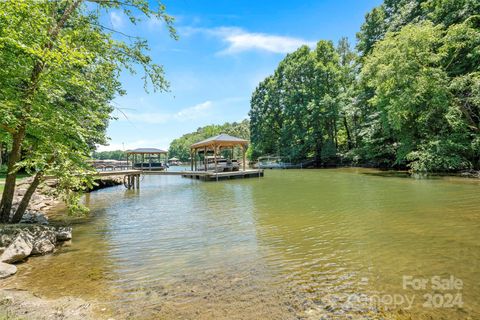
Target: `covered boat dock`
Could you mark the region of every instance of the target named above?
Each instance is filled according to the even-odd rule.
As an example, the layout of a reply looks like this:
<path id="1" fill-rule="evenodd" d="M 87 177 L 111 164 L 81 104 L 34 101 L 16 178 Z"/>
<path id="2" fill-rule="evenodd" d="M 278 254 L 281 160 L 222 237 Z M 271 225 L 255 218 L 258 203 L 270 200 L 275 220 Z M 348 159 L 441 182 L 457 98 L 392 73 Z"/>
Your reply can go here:
<path id="1" fill-rule="evenodd" d="M 263 177 L 263 170 L 259 169 L 247 169 L 246 160 L 246 152 L 248 145 L 247 140 L 225 134 L 221 134 L 190 145 L 191 149 L 190 155 L 191 161 L 191 172 L 184 172 L 183 176 L 203 180 L 215 180 L 235 178 L 256 177 Z M 241 164 L 235 158 L 235 151 L 240 149 L 242 158 Z M 231 156 L 225 159 L 221 154 Z"/>
<path id="2" fill-rule="evenodd" d="M 138 149 L 130 150 L 126 151 L 127 159 L 127 164 L 130 158 L 132 165 L 132 169 L 143 170 L 152 170 L 161 171 L 167 169 L 167 151 L 155 148 L 136 148 Z"/>

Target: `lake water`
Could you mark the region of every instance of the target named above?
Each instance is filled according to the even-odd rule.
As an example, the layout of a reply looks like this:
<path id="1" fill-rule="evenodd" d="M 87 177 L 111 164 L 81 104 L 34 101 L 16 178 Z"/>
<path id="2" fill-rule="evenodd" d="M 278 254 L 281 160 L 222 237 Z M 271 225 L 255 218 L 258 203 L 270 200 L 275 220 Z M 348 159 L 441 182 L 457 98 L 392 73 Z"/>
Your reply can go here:
<path id="1" fill-rule="evenodd" d="M 26 288 L 44 297 L 74 296 L 95 300 L 100 305 L 98 313 L 117 318 L 218 319 L 340 319 L 375 319 L 380 316 L 389 319 L 480 319 L 480 181 L 456 178 L 416 179 L 400 174 L 392 174 L 366 169 L 308 170 L 266 171 L 264 178 L 241 179 L 218 182 L 204 182 L 173 176 L 144 176 L 140 190 L 127 190 L 122 186 L 100 190 L 87 195 L 85 201 L 92 211 L 89 218 L 70 220 L 74 228 L 74 240 L 55 254 L 31 259 L 20 265 L 18 275 L 3 282 L 6 287 Z M 415 280 L 426 285 L 414 288 L 403 280 Z M 445 286 L 435 285 L 440 279 Z"/>

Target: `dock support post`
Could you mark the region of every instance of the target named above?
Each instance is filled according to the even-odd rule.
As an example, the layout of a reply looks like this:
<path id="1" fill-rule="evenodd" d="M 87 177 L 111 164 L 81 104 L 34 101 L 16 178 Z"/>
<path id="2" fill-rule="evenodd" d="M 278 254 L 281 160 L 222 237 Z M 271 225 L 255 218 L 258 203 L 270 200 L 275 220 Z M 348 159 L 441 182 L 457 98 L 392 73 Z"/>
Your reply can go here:
<path id="1" fill-rule="evenodd" d="M 246 171 L 246 153 L 245 146 L 242 146 L 243 160 L 243 171 Z"/>
<path id="2" fill-rule="evenodd" d="M 190 157 L 191 167 L 191 171 L 193 171 L 193 153 L 191 148 L 190 153 Z"/>
<path id="3" fill-rule="evenodd" d="M 218 178 L 217 163 L 217 147 L 218 146 L 214 145 L 214 163 L 215 167 L 214 165 L 215 172 L 214 172 L 216 179 L 217 183 L 218 182 Z"/>
<path id="4" fill-rule="evenodd" d="M 204 150 L 204 169 L 206 173 L 207 171 L 207 157 L 206 159 L 207 155 L 207 147 L 205 147 Z"/>
<path id="5" fill-rule="evenodd" d="M 193 156 L 194 160 L 194 171 L 197 171 L 197 149 L 194 149 L 194 158 Z"/>

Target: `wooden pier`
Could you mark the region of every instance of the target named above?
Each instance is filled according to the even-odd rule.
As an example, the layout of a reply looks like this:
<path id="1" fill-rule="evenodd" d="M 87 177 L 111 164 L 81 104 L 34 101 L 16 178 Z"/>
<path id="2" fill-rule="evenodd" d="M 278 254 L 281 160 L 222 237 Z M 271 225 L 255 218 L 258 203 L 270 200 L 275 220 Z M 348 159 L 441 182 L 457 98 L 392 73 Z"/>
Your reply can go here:
<path id="1" fill-rule="evenodd" d="M 246 178 L 250 178 L 263 177 L 265 172 L 261 169 L 251 169 L 253 170 L 222 172 L 217 173 L 210 171 L 185 171 L 181 172 L 183 177 L 195 179 L 205 181 L 216 181 L 228 179 Z"/>
<path id="2" fill-rule="evenodd" d="M 154 175 L 177 176 L 181 176 L 185 178 L 189 178 L 204 181 L 216 181 L 229 179 L 248 178 L 256 178 L 264 176 L 264 169 L 248 169 L 244 171 L 242 170 L 237 171 L 223 172 L 216 173 L 212 171 L 162 171 L 140 170 L 123 170 L 99 171 L 96 175 L 97 177 L 124 176 L 123 181 L 126 188 L 131 189 L 140 189 L 140 175 Z"/>
<path id="3" fill-rule="evenodd" d="M 94 176 L 98 177 L 121 176 L 123 176 L 123 185 L 128 189 L 139 189 L 140 187 L 140 177 L 142 173 L 142 171 L 138 170 L 112 170 L 110 171 L 98 171 L 96 175 Z"/>

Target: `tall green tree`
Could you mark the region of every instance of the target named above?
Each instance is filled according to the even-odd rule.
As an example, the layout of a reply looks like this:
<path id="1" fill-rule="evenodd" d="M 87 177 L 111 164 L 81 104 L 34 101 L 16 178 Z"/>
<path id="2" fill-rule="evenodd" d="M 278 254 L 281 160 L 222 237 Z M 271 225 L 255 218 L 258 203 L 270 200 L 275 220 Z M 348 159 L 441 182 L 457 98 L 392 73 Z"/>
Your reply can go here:
<path id="1" fill-rule="evenodd" d="M 326 161 L 330 158 L 335 158 L 339 144 L 338 137 L 339 128 L 340 100 L 339 101 L 341 69 L 339 55 L 331 41 L 319 41 L 314 51 L 306 46 L 301 47 L 293 53 L 289 54 L 282 60 L 272 76 L 265 79 L 256 89 L 252 95 L 250 112 L 252 143 L 252 155 L 256 157 L 269 154 L 278 154 L 290 161 L 298 162 L 308 158 L 315 158 L 318 164 Z"/>
<path id="2" fill-rule="evenodd" d="M 480 14 L 480 2 L 476 0 L 385 0 L 381 5 L 375 8 L 366 15 L 365 20 L 357 35 L 358 41 L 357 47 L 362 56 L 367 55 L 371 52 L 376 42 L 382 40 L 387 32 L 396 32 L 408 24 L 417 23 L 424 21 L 430 21 L 435 24 L 441 24 L 447 27 L 451 25 L 461 23 L 472 16 Z"/>
<path id="3" fill-rule="evenodd" d="M 386 0 L 369 12 L 358 34 L 357 53 L 351 51 L 347 39 L 341 39 L 335 49 L 329 41 L 320 41 L 313 52 L 305 46 L 286 56 L 272 75 L 261 82 L 252 95 L 250 114 L 253 156 L 276 153 L 294 161 L 315 157 L 318 165 L 333 163 L 346 163 L 370 165 L 392 168 L 409 168 L 415 171 L 454 171 L 480 168 L 479 149 L 480 110 L 479 106 L 480 26 L 480 2 L 472 0 Z"/>
<path id="4" fill-rule="evenodd" d="M 75 194 L 70 191 L 86 181 L 84 160 L 96 144 L 105 142 L 105 129 L 110 118 L 111 107 L 109 103 L 114 97 L 125 93 L 118 79 L 121 72 L 126 69 L 134 74 L 138 65 L 144 73 L 145 84 L 150 83 L 155 90 L 165 90 L 168 84 L 164 78 L 162 67 L 154 63 L 147 54 L 148 44 L 142 39 L 128 36 L 120 40 L 123 35 L 101 24 L 101 16 L 111 10 L 123 10 L 133 24 L 137 23 L 140 15 L 157 18 L 165 21 L 173 35 L 172 18 L 166 15 L 163 4 L 153 5 L 147 0 L 103 1 L 93 1 L 72 0 L 52 1 L 17 1 L 9 0 L 0 2 L 0 127 L 11 138 L 11 149 L 8 156 L 8 172 L 0 206 L 0 222 L 7 222 L 11 213 L 17 170 L 24 169 L 30 171 L 34 177 L 31 185 L 14 214 L 13 223 L 20 219 L 33 193 L 45 174 L 56 174 L 59 178 L 59 185 L 68 203 L 75 207 Z"/>
<path id="5" fill-rule="evenodd" d="M 389 147 L 395 151 L 395 163 L 408 165 L 416 171 L 450 171 L 478 167 L 478 105 L 470 98 L 475 95 L 479 57 L 475 54 L 469 58 L 467 53 L 475 52 L 479 47 L 479 32 L 476 27 L 468 26 L 470 22 L 460 25 L 454 25 L 445 30 L 443 25 L 435 25 L 430 22 L 405 26 L 397 33 L 387 33 L 384 40 L 378 42 L 371 55 L 366 58 L 362 74 L 370 87 L 374 89 L 374 97 L 369 101 L 379 114 L 382 128 L 388 135 L 395 138 Z"/>
<path id="6" fill-rule="evenodd" d="M 283 111 L 283 104 L 280 103 L 280 84 L 277 76 L 269 76 L 260 83 L 252 95 L 250 104 L 252 109 L 249 111 L 250 121 L 251 145 L 251 157 L 255 159 L 262 155 L 275 155 L 279 153 L 280 147 L 278 138 L 281 134 L 284 120 Z"/>
<path id="7" fill-rule="evenodd" d="M 347 152 L 353 149 L 357 144 L 357 139 L 359 128 L 359 119 L 360 115 L 357 105 L 357 82 L 358 66 L 356 53 L 351 49 L 350 44 L 347 38 L 341 38 L 336 49 L 339 59 L 339 68 L 338 93 L 337 97 L 339 105 L 339 120 L 341 123 L 339 127 L 339 139 L 341 140 L 340 145 L 347 147 L 343 151 Z"/>

